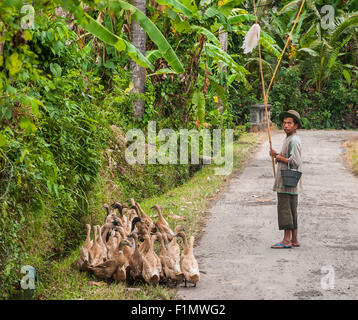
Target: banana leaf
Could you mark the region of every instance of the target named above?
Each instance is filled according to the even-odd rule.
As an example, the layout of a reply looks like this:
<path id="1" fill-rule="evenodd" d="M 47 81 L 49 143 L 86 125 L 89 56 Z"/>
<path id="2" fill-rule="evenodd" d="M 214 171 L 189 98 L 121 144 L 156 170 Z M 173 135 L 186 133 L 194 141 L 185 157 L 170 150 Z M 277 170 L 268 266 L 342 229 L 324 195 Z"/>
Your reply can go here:
<path id="1" fill-rule="evenodd" d="M 151 50 L 146 52 L 146 58 L 152 63 L 157 59 L 161 57 L 162 56 L 159 50 Z"/>
<path id="2" fill-rule="evenodd" d="M 171 7 L 176 11 L 180 12 L 181 13 L 189 19 L 193 17 L 193 12 L 182 3 L 176 0 L 154 0 L 161 5 L 166 5 Z"/>
<path id="3" fill-rule="evenodd" d="M 231 16 L 228 18 L 228 22 L 231 24 L 236 24 L 240 22 L 251 21 L 255 21 L 255 16 L 251 14 L 238 14 L 240 15 Z"/>
<path id="4" fill-rule="evenodd" d="M 210 77 L 209 78 L 210 84 L 213 88 L 216 94 L 226 106 L 227 102 L 228 104 L 227 95 L 225 90 L 217 81 L 216 82 L 214 78 Z"/>
<path id="5" fill-rule="evenodd" d="M 173 49 L 160 31 L 155 25 L 145 14 L 135 7 L 128 3 L 120 0 L 114 0 L 109 2 L 109 8 L 115 11 L 122 9 L 129 10 L 132 18 L 136 20 L 146 32 L 153 42 L 158 46 L 158 50 L 161 52 L 162 56 L 177 73 L 183 73 L 184 69 L 180 61 L 175 53 Z"/>
<path id="6" fill-rule="evenodd" d="M 191 26 L 191 30 L 193 30 L 200 34 L 201 34 L 205 35 L 208 40 L 214 44 L 218 46 L 220 46 L 220 42 L 219 41 L 214 34 L 207 29 L 203 27 L 195 25 L 193 26 Z"/>
<path id="7" fill-rule="evenodd" d="M 175 71 L 169 68 L 164 68 L 162 69 L 161 69 L 153 73 L 148 75 L 149 76 L 164 74 L 178 74 Z"/>
<path id="8" fill-rule="evenodd" d="M 222 0 L 218 2 L 219 8 L 218 10 L 225 16 L 228 17 L 234 8 L 242 3 L 246 1 L 247 0 Z"/>
<path id="9" fill-rule="evenodd" d="M 316 51 L 309 48 L 301 48 L 296 51 L 298 52 L 305 52 L 315 57 L 319 55 Z"/>
<path id="10" fill-rule="evenodd" d="M 200 89 L 196 89 L 193 94 L 192 100 L 192 104 L 196 107 L 196 113 L 200 121 L 200 123 L 204 123 L 205 119 L 205 98 L 203 92 L 200 91 Z"/>
<path id="11" fill-rule="evenodd" d="M 232 73 L 236 73 L 238 76 L 238 80 L 244 83 L 245 84 L 247 84 L 247 80 L 245 75 L 250 73 L 245 69 L 245 68 L 235 62 L 229 54 L 223 50 L 221 48 L 209 43 L 205 43 L 205 47 L 207 54 L 213 58 L 218 62 L 222 63 L 228 67 Z"/>
<path id="12" fill-rule="evenodd" d="M 154 66 L 150 62 L 144 55 L 129 42 L 117 36 L 87 14 L 85 14 L 85 19 L 82 19 L 80 25 L 81 27 L 102 41 L 114 47 L 119 51 L 127 51 L 128 55 L 137 63 L 141 66 L 145 68 L 149 68 L 154 71 Z"/>

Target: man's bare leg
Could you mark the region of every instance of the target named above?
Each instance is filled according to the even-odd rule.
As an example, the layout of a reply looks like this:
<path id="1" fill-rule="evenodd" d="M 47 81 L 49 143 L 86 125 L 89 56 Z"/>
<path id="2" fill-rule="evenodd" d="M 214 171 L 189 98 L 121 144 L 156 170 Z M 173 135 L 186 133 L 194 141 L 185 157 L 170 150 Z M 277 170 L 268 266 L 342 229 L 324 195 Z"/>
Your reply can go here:
<path id="1" fill-rule="evenodd" d="M 299 246 L 300 244 L 299 245 L 297 234 L 298 236 L 298 229 L 293 229 L 292 232 L 292 236 L 291 241 L 293 246 Z"/>
<path id="2" fill-rule="evenodd" d="M 291 239 L 291 229 L 285 229 L 284 232 L 284 237 L 280 244 L 290 247 L 292 246 Z M 281 248 L 283 247 L 278 244 L 274 244 L 276 245 L 272 245 L 271 248 Z"/>
<path id="3" fill-rule="evenodd" d="M 294 231 L 290 229 L 285 229 L 284 232 L 284 237 L 282 241 L 282 243 L 287 244 L 291 244 L 291 231 Z"/>

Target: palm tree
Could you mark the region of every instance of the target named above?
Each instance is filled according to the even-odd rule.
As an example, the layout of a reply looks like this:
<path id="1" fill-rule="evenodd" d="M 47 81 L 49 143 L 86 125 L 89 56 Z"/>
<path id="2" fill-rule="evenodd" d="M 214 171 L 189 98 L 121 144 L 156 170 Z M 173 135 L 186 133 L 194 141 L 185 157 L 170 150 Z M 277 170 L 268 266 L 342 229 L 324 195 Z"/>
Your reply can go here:
<path id="1" fill-rule="evenodd" d="M 146 74 L 146 69 L 137 64 L 133 59 L 130 65 L 131 81 L 133 84 L 133 92 L 139 94 L 144 94 L 145 90 Z M 146 49 L 146 33 L 137 21 L 133 19 L 131 23 L 131 41 L 132 45 L 136 47 L 143 55 L 145 55 Z M 142 118 L 144 113 L 144 105 L 145 101 L 140 97 L 135 100 L 133 108 L 135 117 L 138 119 Z M 132 0 L 132 5 L 145 14 L 146 14 L 146 0 Z"/>

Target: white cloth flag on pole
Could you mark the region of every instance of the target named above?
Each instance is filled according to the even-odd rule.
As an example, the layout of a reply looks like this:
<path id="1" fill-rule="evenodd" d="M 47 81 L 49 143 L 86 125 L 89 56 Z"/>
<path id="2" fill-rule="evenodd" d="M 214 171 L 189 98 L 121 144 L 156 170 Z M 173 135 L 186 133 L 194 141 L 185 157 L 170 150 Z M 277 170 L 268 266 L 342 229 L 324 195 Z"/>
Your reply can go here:
<path id="1" fill-rule="evenodd" d="M 244 42 L 242 48 L 244 49 L 244 53 L 246 54 L 251 52 L 258 44 L 260 33 L 260 28 L 259 24 L 253 24 L 249 31 L 247 33 L 245 37 Z"/>

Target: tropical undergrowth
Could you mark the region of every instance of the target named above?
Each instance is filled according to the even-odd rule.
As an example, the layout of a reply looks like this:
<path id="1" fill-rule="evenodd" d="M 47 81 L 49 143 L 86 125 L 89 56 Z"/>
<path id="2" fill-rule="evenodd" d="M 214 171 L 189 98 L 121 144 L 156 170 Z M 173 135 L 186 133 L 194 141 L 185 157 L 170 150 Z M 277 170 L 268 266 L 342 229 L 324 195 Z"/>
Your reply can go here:
<path id="1" fill-rule="evenodd" d="M 58 259 L 67 255 L 80 242 L 82 226 L 91 214 L 98 215 L 98 208 L 104 201 L 125 200 L 131 197 L 139 199 L 155 195 L 181 183 L 190 176 L 188 167 L 179 165 L 128 166 L 123 158 L 125 145 L 119 146 L 119 140 L 124 140 L 124 133 L 129 128 L 142 125 L 132 121 L 131 102 L 135 96 L 129 92 L 129 73 L 120 67 L 113 68 L 113 64 L 96 63 L 91 52 L 92 41 L 82 48 L 77 41 L 77 34 L 68 28 L 67 24 L 60 19 L 55 19 L 49 14 L 37 15 L 36 29 L 20 31 L 11 15 L 2 31 L 5 41 L 3 51 L 5 63 L 0 64 L 1 107 L 0 112 L 0 209 L 0 295 L 9 298 L 19 282 L 21 265 L 30 264 L 41 270 L 41 263 Z M 102 194 L 108 194 L 112 184 L 117 184 L 110 198 L 103 199 Z M 145 99 L 151 100 L 150 91 Z"/>

